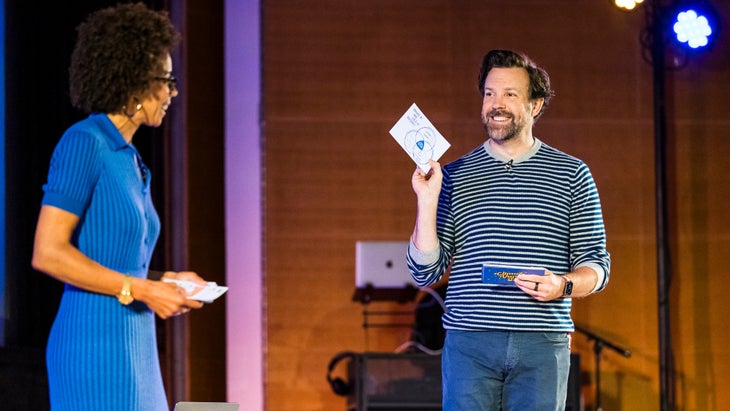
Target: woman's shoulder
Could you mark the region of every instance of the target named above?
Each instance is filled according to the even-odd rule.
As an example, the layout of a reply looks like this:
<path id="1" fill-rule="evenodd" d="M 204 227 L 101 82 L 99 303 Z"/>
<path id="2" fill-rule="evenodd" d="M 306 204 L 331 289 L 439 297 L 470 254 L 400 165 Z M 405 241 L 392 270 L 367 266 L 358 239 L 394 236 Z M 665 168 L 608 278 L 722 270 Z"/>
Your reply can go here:
<path id="1" fill-rule="evenodd" d="M 110 139 L 103 123 L 102 115 L 93 114 L 88 117 L 77 122 L 70 126 L 63 134 L 57 146 L 56 150 L 90 150 L 95 151 L 103 149 L 110 146 Z"/>

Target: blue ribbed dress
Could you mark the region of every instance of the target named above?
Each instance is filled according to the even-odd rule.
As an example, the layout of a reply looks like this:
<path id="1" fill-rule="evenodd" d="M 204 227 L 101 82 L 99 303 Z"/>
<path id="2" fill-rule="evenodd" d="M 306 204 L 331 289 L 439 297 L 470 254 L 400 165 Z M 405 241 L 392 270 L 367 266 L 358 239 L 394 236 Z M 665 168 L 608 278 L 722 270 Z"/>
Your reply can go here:
<path id="1" fill-rule="evenodd" d="M 135 147 L 127 143 L 105 114 L 94 114 L 67 129 L 56 147 L 52 157 L 42 204 L 57 207 L 80 216 L 71 242 L 85 255 L 108 268 L 139 277 L 146 277 L 151 256 L 160 231 L 160 222 L 151 200 L 149 172 L 143 164 Z M 157 349 L 154 313 L 143 303 L 136 301 L 125 307 L 114 296 L 97 294 L 66 285 L 49 338 L 46 352 L 51 408 L 55 411 L 105 410 L 146 411 L 169 410 L 162 381 Z"/>

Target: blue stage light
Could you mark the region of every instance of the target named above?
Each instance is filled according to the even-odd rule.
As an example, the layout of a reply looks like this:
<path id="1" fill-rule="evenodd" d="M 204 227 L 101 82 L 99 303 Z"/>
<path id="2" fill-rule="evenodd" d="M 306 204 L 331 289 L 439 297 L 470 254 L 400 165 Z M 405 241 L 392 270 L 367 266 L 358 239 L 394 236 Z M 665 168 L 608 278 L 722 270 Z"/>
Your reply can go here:
<path id="1" fill-rule="evenodd" d="M 709 42 L 709 37 L 713 32 L 706 17 L 698 14 L 692 9 L 677 14 L 673 27 L 677 40 L 682 43 L 687 43 L 688 46 L 694 49 L 706 46 Z"/>
<path id="2" fill-rule="evenodd" d="M 683 2 L 680 7 L 675 8 L 672 14 L 672 20 L 671 25 L 677 42 L 682 46 L 692 51 L 697 51 L 705 49 L 709 47 L 716 36 L 717 28 L 717 22 L 714 11 L 708 3 L 704 2 Z"/>

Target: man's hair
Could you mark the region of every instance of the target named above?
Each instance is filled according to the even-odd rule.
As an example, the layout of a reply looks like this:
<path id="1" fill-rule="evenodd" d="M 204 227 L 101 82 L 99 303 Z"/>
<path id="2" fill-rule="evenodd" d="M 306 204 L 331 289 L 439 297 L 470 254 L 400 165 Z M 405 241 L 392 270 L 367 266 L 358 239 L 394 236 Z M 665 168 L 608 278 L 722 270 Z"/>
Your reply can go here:
<path id="1" fill-rule="evenodd" d="M 97 112 L 110 113 L 119 112 L 134 97 L 140 96 L 150 89 L 154 77 L 164 76 L 164 59 L 178 43 L 180 36 L 170 21 L 165 11 L 154 11 L 141 3 L 117 5 L 99 10 L 89 15 L 86 20 L 77 27 L 78 37 L 73 51 L 69 70 L 70 96 L 73 106 L 87 112 Z"/>
<path id="2" fill-rule="evenodd" d="M 478 87 L 482 97 L 484 94 L 484 86 L 487 75 L 492 68 L 521 68 L 527 71 L 529 78 L 529 94 L 530 100 L 543 98 L 544 102 L 541 111 L 537 114 L 535 118 L 539 117 L 546 109 L 554 92 L 551 88 L 549 76 L 545 70 L 538 66 L 529 57 L 524 54 L 508 50 L 491 50 L 484 56 L 478 78 Z"/>

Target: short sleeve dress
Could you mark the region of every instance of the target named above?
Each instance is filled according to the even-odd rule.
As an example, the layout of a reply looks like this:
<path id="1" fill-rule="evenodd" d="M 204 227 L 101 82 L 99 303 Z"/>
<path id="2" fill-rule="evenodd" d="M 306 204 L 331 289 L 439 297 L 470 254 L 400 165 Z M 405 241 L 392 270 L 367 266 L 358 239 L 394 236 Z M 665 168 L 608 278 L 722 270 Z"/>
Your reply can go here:
<path id="1" fill-rule="evenodd" d="M 133 144 L 127 143 L 107 116 L 103 114 L 93 114 L 68 129 L 58 143 L 52 156 L 42 204 L 59 208 L 77 215 L 80 219 L 71 241 L 85 255 L 104 266 L 119 272 L 143 278 L 147 276 L 151 256 L 160 231 L 160 221 L 150 196 L 150 174 Z M 67 284 L 49 336 L 46 353 L 51 409 L 55 411 L 74 410 L 169 411 L 161 375 L 156 340 L 155 315 L 146 305 L 138 301 L 124 307 L 114 296 L 91 293 Z"/>

